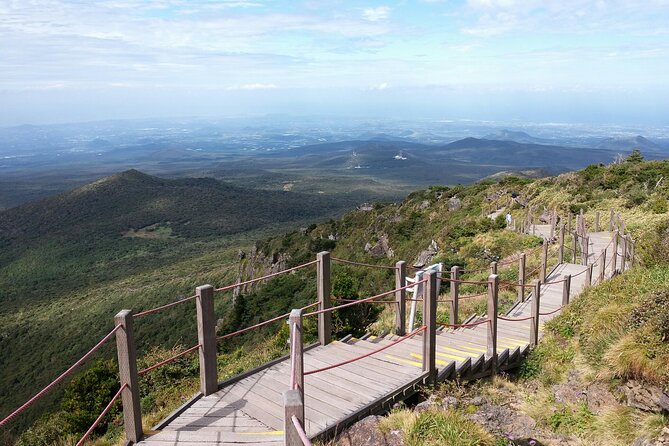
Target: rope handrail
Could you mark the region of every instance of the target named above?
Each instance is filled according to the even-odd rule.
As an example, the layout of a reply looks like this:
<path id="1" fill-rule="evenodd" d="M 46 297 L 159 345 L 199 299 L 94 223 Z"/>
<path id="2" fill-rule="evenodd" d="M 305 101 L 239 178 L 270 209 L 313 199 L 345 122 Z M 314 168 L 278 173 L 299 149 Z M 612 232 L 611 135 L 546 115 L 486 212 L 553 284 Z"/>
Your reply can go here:
<path id="1" fill-rule="evenodd" d="M 316 315 L 348 307 L 362 303 L 370 302 L 370 301 L 395 293 L 395 292 L 411 288 L 418 284 L 427 282 L 427 278 L 422 280 L 400 288 L 395 289 L 373 296 L 353 302 L 316 311 L 304 314 L 303 317 L 307 317 Z"/>
<path id="2" fill-rule="evenodd" d="M 319 260 L 315 260 L 298 266 L 290 268 L 274 273 L 269 274 L 264 276 L 233 284 L 214 289 L 214 291 L 218 292 L 222 292 L 226 291 L 246 285 L 254 283 L 297 270 L 310 266 L 319 262 Z"/>
<path id="3" fill-rule="evenodd" d="M 311 442 L 308 438 L 300 422 L 296 416 L 292 414 L 291 419 L 291 420 L 302 442 L 303 446 L 312 446 Z"/>
<path id="4" fill-rule="evenodd" d="M 359 262 L 343 259 L 332 257 L 331 258 L 332 261 L 347 264 L 366 267 L 373 268 L 382 269 L 395 270 L 398 269 L 394 266 L 381 265 L 377 265 Z"/>
<path id="5" fill-rule="evenodd" d="M 189 301 L 194 299 L 198 296 L 193 295 L 188 297 L 178 300 L 174 302 L 163 305 L 152 309 L 146 310 L 136 313 L 131 316 L 134 318 L 138 318 L 150 314 L 172 307 Z"/>
<path id="6" fill-rule="evenodd" d="M 317 369 L 311 370 L 307 372 L 303 372 L 305 376 L 329 370 L 335 368 L 360 360 L 387 349 L 400 343 L 408 339 L 413 337 L 422 331 L 426 330 L 427 326 L 423 326 L 410 333 L 378 349 L 369 352 L 354 358 L 349 359 L 341 362 Z"/>
<path id="7" fill-rule="evenodd" d="M 534 316 L 530 316 L 519 318 L 509 318 L 505 316 L 499 315 L 498 314 L 497 318 L 506 321 L 516 322 L 519 321 L 525 321 L 530 319 L 534 319 Z"/>
<path id="8" fill-rule="evenodd" d="M 565 307 L 564 305 L 563 305 L 552 311 L 543 313 L 539 312 L 539 315 L 544 316 L 553 314 L 559 311 Z"/>
<path id="9" fill-rule="evenodd" d="M 159 362 L 145 369 L 139 371 L 137 375 L 142 376 L 173 361 L 192 352 L 193 351 L 200 348 L 202 344 L 198 344 L 172 357 L 165 360 Z"/>
<path id="10" fill-rule="evenodd" d="M 291 313 L 286 313 L 259 323 L 252 326 L 241 329 L 234 332 L 219 336 L 215 339 L 218 341 L 226 339 L 243 333 L 249 331 L 253 330 L 285 318 L 289 316 Z M 303 310 L 305 310 L 316 306 L 320 304 L 320 302 L 316 302 L 301 308 Z"/>
<path id="11" fill-rule="evenodd" d="M 354 299 L 345 299 L 333 298 L 330 300 L 337 302 L 351 303 L 352 302 L 358 302 L 358 300 Z M 398 304 L 399 302 L 394 300 L 392 301 L 383 301 L 371 302 L 374 304 Z"/>
<path id="12" fill-rule="evenodd" d="M 124 383 L 120 388 L 100 414 L 89 428 L 82 437 L 76 444 L 76 446 L 82 446 L 87 439 L 100 422 L 113 406 L 113 405 L 118 399 L 125 388 L 129 387 L 127 383 Z"/>
<path id="13" fill-rule="evenodd" d="M 489 319 L 484 319 L 484 320 L 471 323 L 458 324 L 438 323 L 436 324 L 438 325 L 451 328 L 473 327 L 487 323 L 491 321 L 490 317 Z"/>
<path id="14" fill-rule="evenodd" d="M 0 422 L 0 427 L 3 427 L 27 408 L 46 394 L 54 387 L 61 382 L 72 373 L 91 356 L 105 344 L 122 326 L 117 324 L 114 328 L 83 356 L 60 375 L 26 402 L 6 417 Z"/>

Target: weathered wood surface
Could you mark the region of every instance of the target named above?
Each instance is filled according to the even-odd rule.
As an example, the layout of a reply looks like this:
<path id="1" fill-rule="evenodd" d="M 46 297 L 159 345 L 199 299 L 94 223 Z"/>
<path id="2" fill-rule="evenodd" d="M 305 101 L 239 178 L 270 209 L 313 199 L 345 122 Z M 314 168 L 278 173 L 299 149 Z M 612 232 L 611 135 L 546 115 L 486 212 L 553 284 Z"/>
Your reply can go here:
<path id="1" fill-rule="evenodd" d="M 284 409 L 282 395 L 289 387 L 290 362 L 285 360 L 199 399 L 161 431 L 147 437 L 139 444 L 148 446 L 211 445 L 246 445 L 283 444 Z M 380 352 L 345 365 L 305 377 L 305 431 L 312 437 L 336 427 L 344 420 L 350 420 L 359 413 L 367 413 L 372 405 L 413 386 L 425 376 L 423 369 L 423 333 Z M 442 328 L 437 330 L 435 360 L 437 368 L 451 376 L 453 371 L 460 371 L 467 380 L 489 375 L 493 361 L 486 356 L 488 349 L 488 323 L 460 329 Z M 384 345 L 389 345 L 397 336 L 378 337 L 370 336 L 364 340 L 352 339 L 346 342 L 335 341 L 304 352 L 304 370 L 308 371 L 334 364 L 371 352 Z M 579 295 L 586 285 L 586 265 L 561 264 L 551 271 L 541 289 L 540 313 L 549 313 L 562 307 L 564 285 L 561 281 L 565 275 L 571 275 L 570 300 Z M 517 361 L 529 347 L 531 320 L 509 322 L 498 318 L 496 338 L 499 368 L 504 370 L 510 360 Z M 610 264 L 613 253 L 610 232 L 590 233 L 589 263 L 594 263 L 604 248 L 608 246 L 606 264 Z M 531 291 L 524 302 L 519 302 L 505 317 L 511 318 L 524 318 L 530 316 L 533 296 Z M 540 325 L 556 316 L 557 313 L 540 315 Z M 537 225 L 538 232 L 543 233 L 548 225 Z M 470 322 L 485 320 L 487 316 L 481 315 Z M 593 274 L 593 283 L 598 280 L 599 274 Z M 611 276 L 607 267 L 606 276 Z"/>

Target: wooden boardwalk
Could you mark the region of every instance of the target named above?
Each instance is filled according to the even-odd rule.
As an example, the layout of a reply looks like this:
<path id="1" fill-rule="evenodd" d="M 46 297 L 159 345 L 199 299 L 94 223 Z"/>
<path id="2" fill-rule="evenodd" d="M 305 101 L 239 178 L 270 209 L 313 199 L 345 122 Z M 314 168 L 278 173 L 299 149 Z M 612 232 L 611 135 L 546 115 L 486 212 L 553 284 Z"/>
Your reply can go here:
<path id="1" fill-rule="evenodd" d="M 225 384 L 216 393 L 197 399 L 163 423 L 159 432 L 146 437 L 139 444 L 149 446 L 172 446 L 202 444 L 213 445 L 250 445 L 283 444 L 284 414 L 283 393 L 289 389 L 290 359 L 283 359 Z M 414 394 L 427 377 L 423 367 L 424 332 L 373 355 L 320 373 L 305 376 L 305 432 L 312 438 L 331 434 L 367 414 L 387 408 L 394 402 Z M 446 328 L 436 331 L 436 360 L 439 380 L 460 376 L 469 379 L 490 375 L 490 358 L 486 356 L 488 323 L 464 328 Z M 331 365 L 369 353 L 384 345 L 390 345 L 397 337 L 388 336 L 338 341 L 304 350 L 304 372 Z M 578 296 L 585 286 L 588 266 L 569 263 L 557 265 L 547 277 L 540 294 L 540 324 L 558 315 L 563 302 L 563 276 L 571 274 L 570 298 Z M 498 367 L 502 370 L 515 367 L 530 348 L 530 326 L 533 320 L 511 321 L 497 319 Z M 590 233 L 589 263 L 595 262 L 603 249 L 610 244 L 612 235 L 608 232 Z M 522 319 L 531 316 L 533 296 L 531 292 L 526 301 L 517 303 L 507 314 L 507 318 Z M 609 266 L 614 251 L 608 248 L 606 259 L 606 277 L 612 275 Z M 467 321 L 473 323 L 485 320 L 488 316 L 482 315 Z M 598 279 L 598 264 L 591 277 L 594 284 Z M 546 228 L 537 226 L 536 233 L 544 235 Z M 572 258 L 565 254 L 565 260 Z"/>

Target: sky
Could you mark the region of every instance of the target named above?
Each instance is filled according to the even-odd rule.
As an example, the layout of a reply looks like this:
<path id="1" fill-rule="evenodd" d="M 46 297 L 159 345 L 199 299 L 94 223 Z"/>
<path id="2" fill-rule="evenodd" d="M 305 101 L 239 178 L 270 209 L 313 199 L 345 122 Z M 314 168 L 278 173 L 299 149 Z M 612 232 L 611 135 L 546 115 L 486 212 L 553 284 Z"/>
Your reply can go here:
<path id="1" fill-rule="evenodd" d="M 124 118 L 172 116 L 221 116 L 277 113 L 408 118 L 513 119 L 539 121 L 669 124 L 669 0 L 442 0 L 388 1 L 293 0 L 0 0 L 0 126 Z"/>

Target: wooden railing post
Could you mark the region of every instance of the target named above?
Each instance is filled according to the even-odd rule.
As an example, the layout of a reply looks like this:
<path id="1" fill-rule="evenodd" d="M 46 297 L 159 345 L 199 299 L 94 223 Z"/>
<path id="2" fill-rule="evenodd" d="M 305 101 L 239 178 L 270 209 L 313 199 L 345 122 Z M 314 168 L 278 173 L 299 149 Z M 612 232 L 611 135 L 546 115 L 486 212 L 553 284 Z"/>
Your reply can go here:
<path id="1" fill-rule="evenodd" d="M 498 367 L 497 346 L 497 328 L 499 280 L 499 276 L 495 274 L 491 274 L 488 279 L 488 289 L 487 312 L 487 316 L 489 320 L 488 324 L 487 339 L 487 357 L 491 359 L 491 375 L 496 375 Z"/>
<path id="2" fill-rule="evenodd" d="M 605 249 L 601 251 L 599 267 L 599 278 L 598 283 L 602 283 L 605 279 L 605 275 L 606 261 L 607 250 Z"/>
<path id="3" fill-rule="evenodd" d="M 594 263 L 590 263 L 592 264 L 589 264 L 586 270 L 585 285 L 585 287 L 588 287 L 592 285 L 592 278 L 594 266 Z"/>
<path id="4" fill-rule="evenodd" d="M 571 226 L 572 214 L 570 213 L 568 213 L 567 220 L 567 232 L 570 233 L 571 233 Z"/>
<path id="5" fill-rule="evenodd" d="M 627 256 L 627 241 L 628 241 L 627 237 L 624 233 L 621 237 L 622 245 L 621 251 L 622 251 L 621 263 L 620 268 L 621 273 L 625 271 L 626 270 Z"/>
<path id="6" fill-rule="evenodd" d="M 543 241 L 543 245 L 541 262 L 540 275 L 540 279 L 542 282 L 545 281 L 547 271 L 548 251 L 548 241 L 549 240 L 545 239 Z"/>
<path id="7" fill-rule="evenodd" d="M 618 243 L 618 232 L 614 230 L 613 235 L 613 246 L 612 251 L 611 272 L 611 276 L 613 277 L 616 273 L 617 269 Z"/>
<path id="8" fill-rule="evenodd" d="M 589 236 L 584 236 L 583 241 L 583 245 L 582 252 L 583 260 L 582 264 L 587 266 L 589 262 Z"/>
<path id="9" fill-rule="evenodd" d="M 594 230 L 596 232 L 600 232 L 600 211 L 596 211 L 595 215 Z"/>
<path id="10" fill-rule="evenodd" d="M 426 384 L 431 385 L 435 384 L 437 375 L 436 362 L 436 330 L 437 292 L 437 279 L 435 271 L 429 271 L 423 277 L 427 279 L 425 286 L 425 292 L 423 306 L 423 324 L 426 328 L 423 334 L 423 370 L 428 373 L 426 380 Z"/>
<path id="11" fill-rule="evenodd" d="M 497 274 L 498 266 L 498 262 L 494 261 L 490 263 L 490 274 Z"/>
<path id="12" fill-rule="evenodd" d="M 126 436 L 126 440 L 131 444 L 135 444 L 141 440 L 143 436 L 139 391 L 136 348 L 134 338 L 132 310 L 122 310 L 114 318 L 115 325 L 122 326 L 116 332 L 116 340 L 120 382 L 121 386 L 127 385 L 121 394 L 123 411 L 124 428 Z"/>
<path id="13" fill-rule="evenodd" d="M 518 287 L 518 297 L 520 302 L 525 302 L 525 294 L 526 272 L 526 254 L 522 253 L 519 258 Z"/>
<path id="14" fill-rule="evenodd" d="M 534 347 L 538 344 L 539 330 L 539 320 L 541 289 L 541 281 L 537 280 L 535 283 L 533 293 L 531 307 L 531 315 L 532 319 L 530 319 L 531 323 L 530 328 L 530 346 Z"/>
<path id="15" fill-rule="evenodd" d="M 459 281 L 458 283 L 460 268 L 457 266 L 452 266 L 450 273 L 450 291 L 449 324 L 458 324 L 459 314 Z"/>
<path id="16" fill-rule="evenodd" d="M 553 240 L 555 235 L 555 225 L 556 223 L 555 218 L 555 214 L 556 213 L 552 212 L 550 218 L 550 239 Z"/>
<path id="17" fill-rule="evenodd" d="M 571 234 L 573 235 L 572 248 L 572 263 L 576 264 L 577 259 L 577 255 L 578 237 L 577 231 L 575 231 Z"/>
<path id="18" fill-rule="evenodd" d="M 629 238 L 630 254 L 629 258 L 630 262 L 629 266 L 631 267 L 634 265 L 635 255 L 635 241 L 633 240 L 631 235 L 628 235 Z"/>
<path id="19" fill-rule="evenodd" d="M 396 263 L 395 276 L 395 287 L 396 289 L 395 296 L 397 304 L 395 334 L 402 337 L 406 332 L 405 330 L 406 324 L 406 289 L 404 288 L 406 285 L 406 261 L 399 261 Z"/>
<path id="20" fill-rule="evenodd" d="M 214 309 L 214 288 L 210 285 L 204 285 L 196 288 L 196 300 L 197 326 L 199 345 L 200 378 L 201 392 L 206 396 L 218 391 L 217 371 L 216 319 Z"/>
<path id="21" fill-rule="evenodd" d="M 562 306 L 569 304 L 570 299 L 571 275 L 566 275 L 564 276 L 563 277 L 564 281 L 563 283 L 563 287 Z"/>
<path id="22" fill-rule="evenodd" d="M 292 421 L 292 417 L 295 416 L 304 427 L 304 406 L 302 398 L 298 390 L 288 390 L 283 393 L 284 413 L 284 446 L 303 446 L 302 441 Z"/>
<path id="23" fill-rule="evenodd" d="M 559 240 L 558 245 L 559 243 L 558 256 L 558 263 L 560 264 L 564 263 L 564 248 L 565 228 L 564 224 L 561 224 L 559 234 Z"/>
<path id="24" fill-rule="evenodd" d="M 330 257 L 330 253 L 326 251 L 317 254 L 317 293 L 319 304 L 319 310 L 325 310 L 331 307 Z M 328 345 L 331 341 L 331 321 L 332 317 L 331 312 L 325 312 L 318 315 L 318 331 L 319 341 L 321 345 Z"/>
<path id="25" fill-rule="evenodd" d="M 291 356 L 290 360 L 291 368 L 290 386 L 292 390 L 299 390 L 301 401 L 304 402 L 304 370 L 303 347 L 303 318 L 301 309 L 293 309 L 290 314 L 288 322 L 290 327 Z M 302 413 L 302 420 L 304 417 L 304 413 Z"/>

